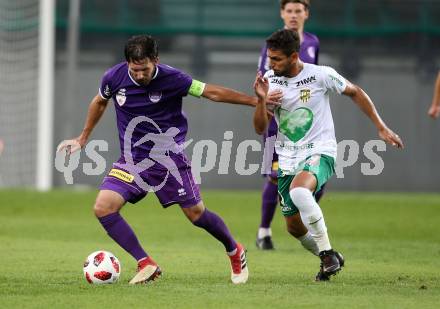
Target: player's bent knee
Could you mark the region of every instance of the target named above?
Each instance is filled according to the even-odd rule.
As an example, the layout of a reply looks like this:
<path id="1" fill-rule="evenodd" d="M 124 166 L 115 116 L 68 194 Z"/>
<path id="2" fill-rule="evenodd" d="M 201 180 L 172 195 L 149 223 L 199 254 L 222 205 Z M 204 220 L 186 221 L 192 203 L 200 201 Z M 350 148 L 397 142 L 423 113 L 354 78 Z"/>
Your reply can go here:
<path id="1" fill-rule="evenodd" d="M 111 205 L 111 204 L 98 199 L 95 203 L 93 209 L 94 213 L 96 217 L 103 217 L 116 212 L 119 210 L 118 207 L 115 207 Z"/>
<path id="2" fill-rule="evenodd" d="M 315 201 L 314 200 L 312 192 L 308 189 L 303 187 L 296 187 L 291 190 L 290 191 L 290 196 L 293 202 L 297 208 L 301 211 L 310 204 L 311 200 Z"/>
<path id="3" fill-rule="evenodd" d="M 183 211 L 188 219 L 193 223 L 199 219 L 205 210 L 203 203 L 200 203 L 198 204 L 188 208 L 182 208 Z"/>
<path id="4" fill-rule="evenodd" d="M 106 190 L 101 190 L 98 195 L 95 202 L 93 209 L 94 212 L 97 217 L 103 217 L 110 214 L 118 212 L 122 208 L 125 203 L 124 198 L 118 193 L 112 191 Z"/>
<path id="5" fill-rule="evenodd" d="M 93 210 L 96 217 L 101 217 L 105 216 L 109 214 L 107 210 L 101 202 L 96 201 L 93 207 Z"/>
<path id="6" fill-rule="evenodd" d="M 323 220 L 321 221 L 323 214 L 321 209 L 314 199 L 313 195 L 309 189 L 302 187 L 294 187 L 290 192 L 290 196 L 293 202 L 300 212 L 301 216 L 310 229 L 310 225 L 320 221 L 323 222 L 320 224 L 325 224 Z M 320 226 L 320 230 L 324 230 L 325 226 L 321 227 Z"/>

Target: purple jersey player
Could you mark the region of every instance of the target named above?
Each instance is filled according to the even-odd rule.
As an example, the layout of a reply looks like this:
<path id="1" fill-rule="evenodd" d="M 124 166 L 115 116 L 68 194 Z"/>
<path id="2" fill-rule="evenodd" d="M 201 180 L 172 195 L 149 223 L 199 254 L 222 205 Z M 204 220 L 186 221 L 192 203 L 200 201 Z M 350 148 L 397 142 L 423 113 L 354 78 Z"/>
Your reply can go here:
<path id="1" fill-rule="evenodd" d="M 280 14 L 286 29 L 296 30 L 300 37 L 301 42 L 299 56 L 302 61 L 307 63 L 318 64 L 319 40 L 315 35 L 304 31 L 304 25 L 309 16 L 309 8 L 310 4 L 309 0 L 280 0 Z M 272 171 L 267 177 L 263 190 L 262 196 L 261 219 L 256 242 L 257 248 L 264 250 L 270 250 L 274 248 L 272 240 L 272 232 L 270 227 L 278 201 L 277 183 L 278 157 L 274 151 L 272 162 Z M 267 56 L 267 48 L 266 45 L 262 48 L 259 64 L 259 71 L 263 74 L 269 70 L 269 62 Z M 275 120 L 273 117 L 264 136 L 265 141 L 269 137 L 277 135 L 278 128 Z M 274 92 L 269 95 L 269 100 L 278 101 L 281 97 L 282 93 Z M 318 202 L 322 196 L 323 188 L 316 193 L 315 197 Z"/>
<path id="2" fill-rule="evenodd" d="M 119 213 L 126 202 L 135 203 L 145 197 L 148 191 L 154 191 L 164 208 L 177 203 L 188 219 L 196 226 L 204 229 L 224 245 L 231 262 L 231 279 L 234 284 L 245 283 L 248 278 L 245 249 L 235 241 L 222 219 L 205 207 L 200 196 L 199 188 L 194 180 L 189 163 L 183 152 L 183 145 L 188 127 L 187 120 L 182 110 L 182 98 L 188 94 L 198 97 L 202 96 L 213 101 L 256 106 L 256 98 L 230 89 L 210 84 L 205 84 L 170 66 L 159 63 L 157 44 L 152 37 L 145 35 L 132 37 L 125 46 L 125 62 L 115 65 L 104 74 L 99 91 L 90 104 L 85 126 L 80 136 L 75 139 L 64 141 L 58 149 L 74 152 L 85 145 L 93 129 L 101 117 L 110 99 L 114 101 L 121 151 L 121 156 L 114 164 L 101 185 L 94 207 L 95 214 L 109 236 L 138 261 L 138 272 L 130 282 L 132 284 L 143 283 L 155 279 L 161 274 L 161 270 L 154 260 L 144 251 L 132 229 Z"/>

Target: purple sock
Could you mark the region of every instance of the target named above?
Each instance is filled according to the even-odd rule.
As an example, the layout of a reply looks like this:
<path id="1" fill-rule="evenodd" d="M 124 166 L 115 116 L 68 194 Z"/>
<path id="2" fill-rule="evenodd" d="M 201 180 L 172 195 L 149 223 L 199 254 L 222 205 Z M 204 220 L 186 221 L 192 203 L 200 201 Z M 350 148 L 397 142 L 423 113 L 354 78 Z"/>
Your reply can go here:
<path id="1" fill-rule="evenodd" d="M 262 214 L 260 226 L 262 228 L 269 228 L 275 213 L 276 208 L 278 201 L 278 196 L 277 185 L 268 180 L 265 184 L 263 189 L 262 200 L 262 205 L 261 210 Z"/>
<path id="2" fill-rule="evenodd" d="M 148 256 L 141 246 L 135 234 L 131 228 L 118 212 L 102 217 L 98 218 L 101 224 L 107 232 L 110 237 L 117 243 L 137 260 L 139 260 Z"/>
<path id="3" fill-rule="evenodd" d="M 196 226 L 204 229 L 223 244 L 225 247 L 227 252 L 231 252 L 236 249 L 236 243 L 229 231 L 223 220 L 219 216 L 205 208 L 204 212 L 202 214 L 199 219 L 192 223 Z"/>

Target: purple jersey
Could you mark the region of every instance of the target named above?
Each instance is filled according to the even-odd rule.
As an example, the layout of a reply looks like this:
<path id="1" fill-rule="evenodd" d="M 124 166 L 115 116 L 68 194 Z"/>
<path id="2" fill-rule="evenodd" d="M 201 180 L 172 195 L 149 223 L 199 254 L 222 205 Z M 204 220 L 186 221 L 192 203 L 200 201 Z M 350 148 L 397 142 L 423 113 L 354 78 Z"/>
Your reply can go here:
<path id="1" fill-rule="evenodd" d="M 173 126 L 179 130 L 173 136 L 175 143 L 181 145 L 185 139 L 188 127 L 186 117 L 182 110 L 182 98 L 187 95 L 193 79 L 188 75 L 176 69 L 164 64 L 157 65 L 153 78 L 147 86 L 140 85 L 130 77 L 127 63 L 123 62 L 112 67 L 104 74 L 99 91 L 100 95 L 105 99 L 113 98 L 115 105 L 116 115 L 120 141 L 121 155 L 124 154 L 124 135 L 130 122 L 138 116 L 148 117 L 152 121 L 142 121 L 136 125 L 131 138 L 131 153 L 134 163 L 139 162 L 148 157 L 155 144 L 151 139 L 135 146 L 136 143 L 150 133 L 155 134 L 164 133 Z M 182 158 L 183 154 L 174 156 L 170 153 L 177 165 L 185 165 L 187 161 Z"/>
<path id="2" fill-rule="evenodd" d="M 319 44 L 319 40 L 316 35 L 304 31 L 303 36 L 303 41 L 301 42 L 299 54 L 300 59 L 305 63 L 318 64 Z M 269 69 L 269 62 L 267 56 L 267 46 L 265 45 L 261 52 L 258 69 L 264 75 Z M 269 125 L 267 133 L 264 137 L 276 135 L 278 130 L 276 122 L 274 116 Z M 276 154 L 273 155 L 276 157 Z"/>

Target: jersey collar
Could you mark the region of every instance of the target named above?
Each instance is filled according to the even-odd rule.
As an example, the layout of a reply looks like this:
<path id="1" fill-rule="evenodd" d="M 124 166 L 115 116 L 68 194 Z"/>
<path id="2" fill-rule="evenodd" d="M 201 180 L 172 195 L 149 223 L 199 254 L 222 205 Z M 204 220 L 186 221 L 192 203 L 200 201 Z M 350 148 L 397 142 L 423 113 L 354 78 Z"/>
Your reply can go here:
<path id="1" fill-rule="evenodd" d="M 132 77 L 128 68 L 127 69 L 127 73 L 130 79 L 136 86 L 140 86 L 140 84 L 135 81 Z"/>
<path id="2" fill-rule="evenodd" d="M 128 68 L 127 67 L 127 72 L 130 79 L 136 86 L 141 86 L 140 84 L 135 81 L 132 77 Z M 155 72 L 152 78 L 153 81 L 157 76 L 159 72 L 159 67 L 157 64 L 155 67 Z"/>
<path id="3" fill-rule="evenodd" d="M 152 78 L 153 81 L 157 76 L 159 72 L 159 67 L 157 64 L 155 67 L 155 72 Z"/>

